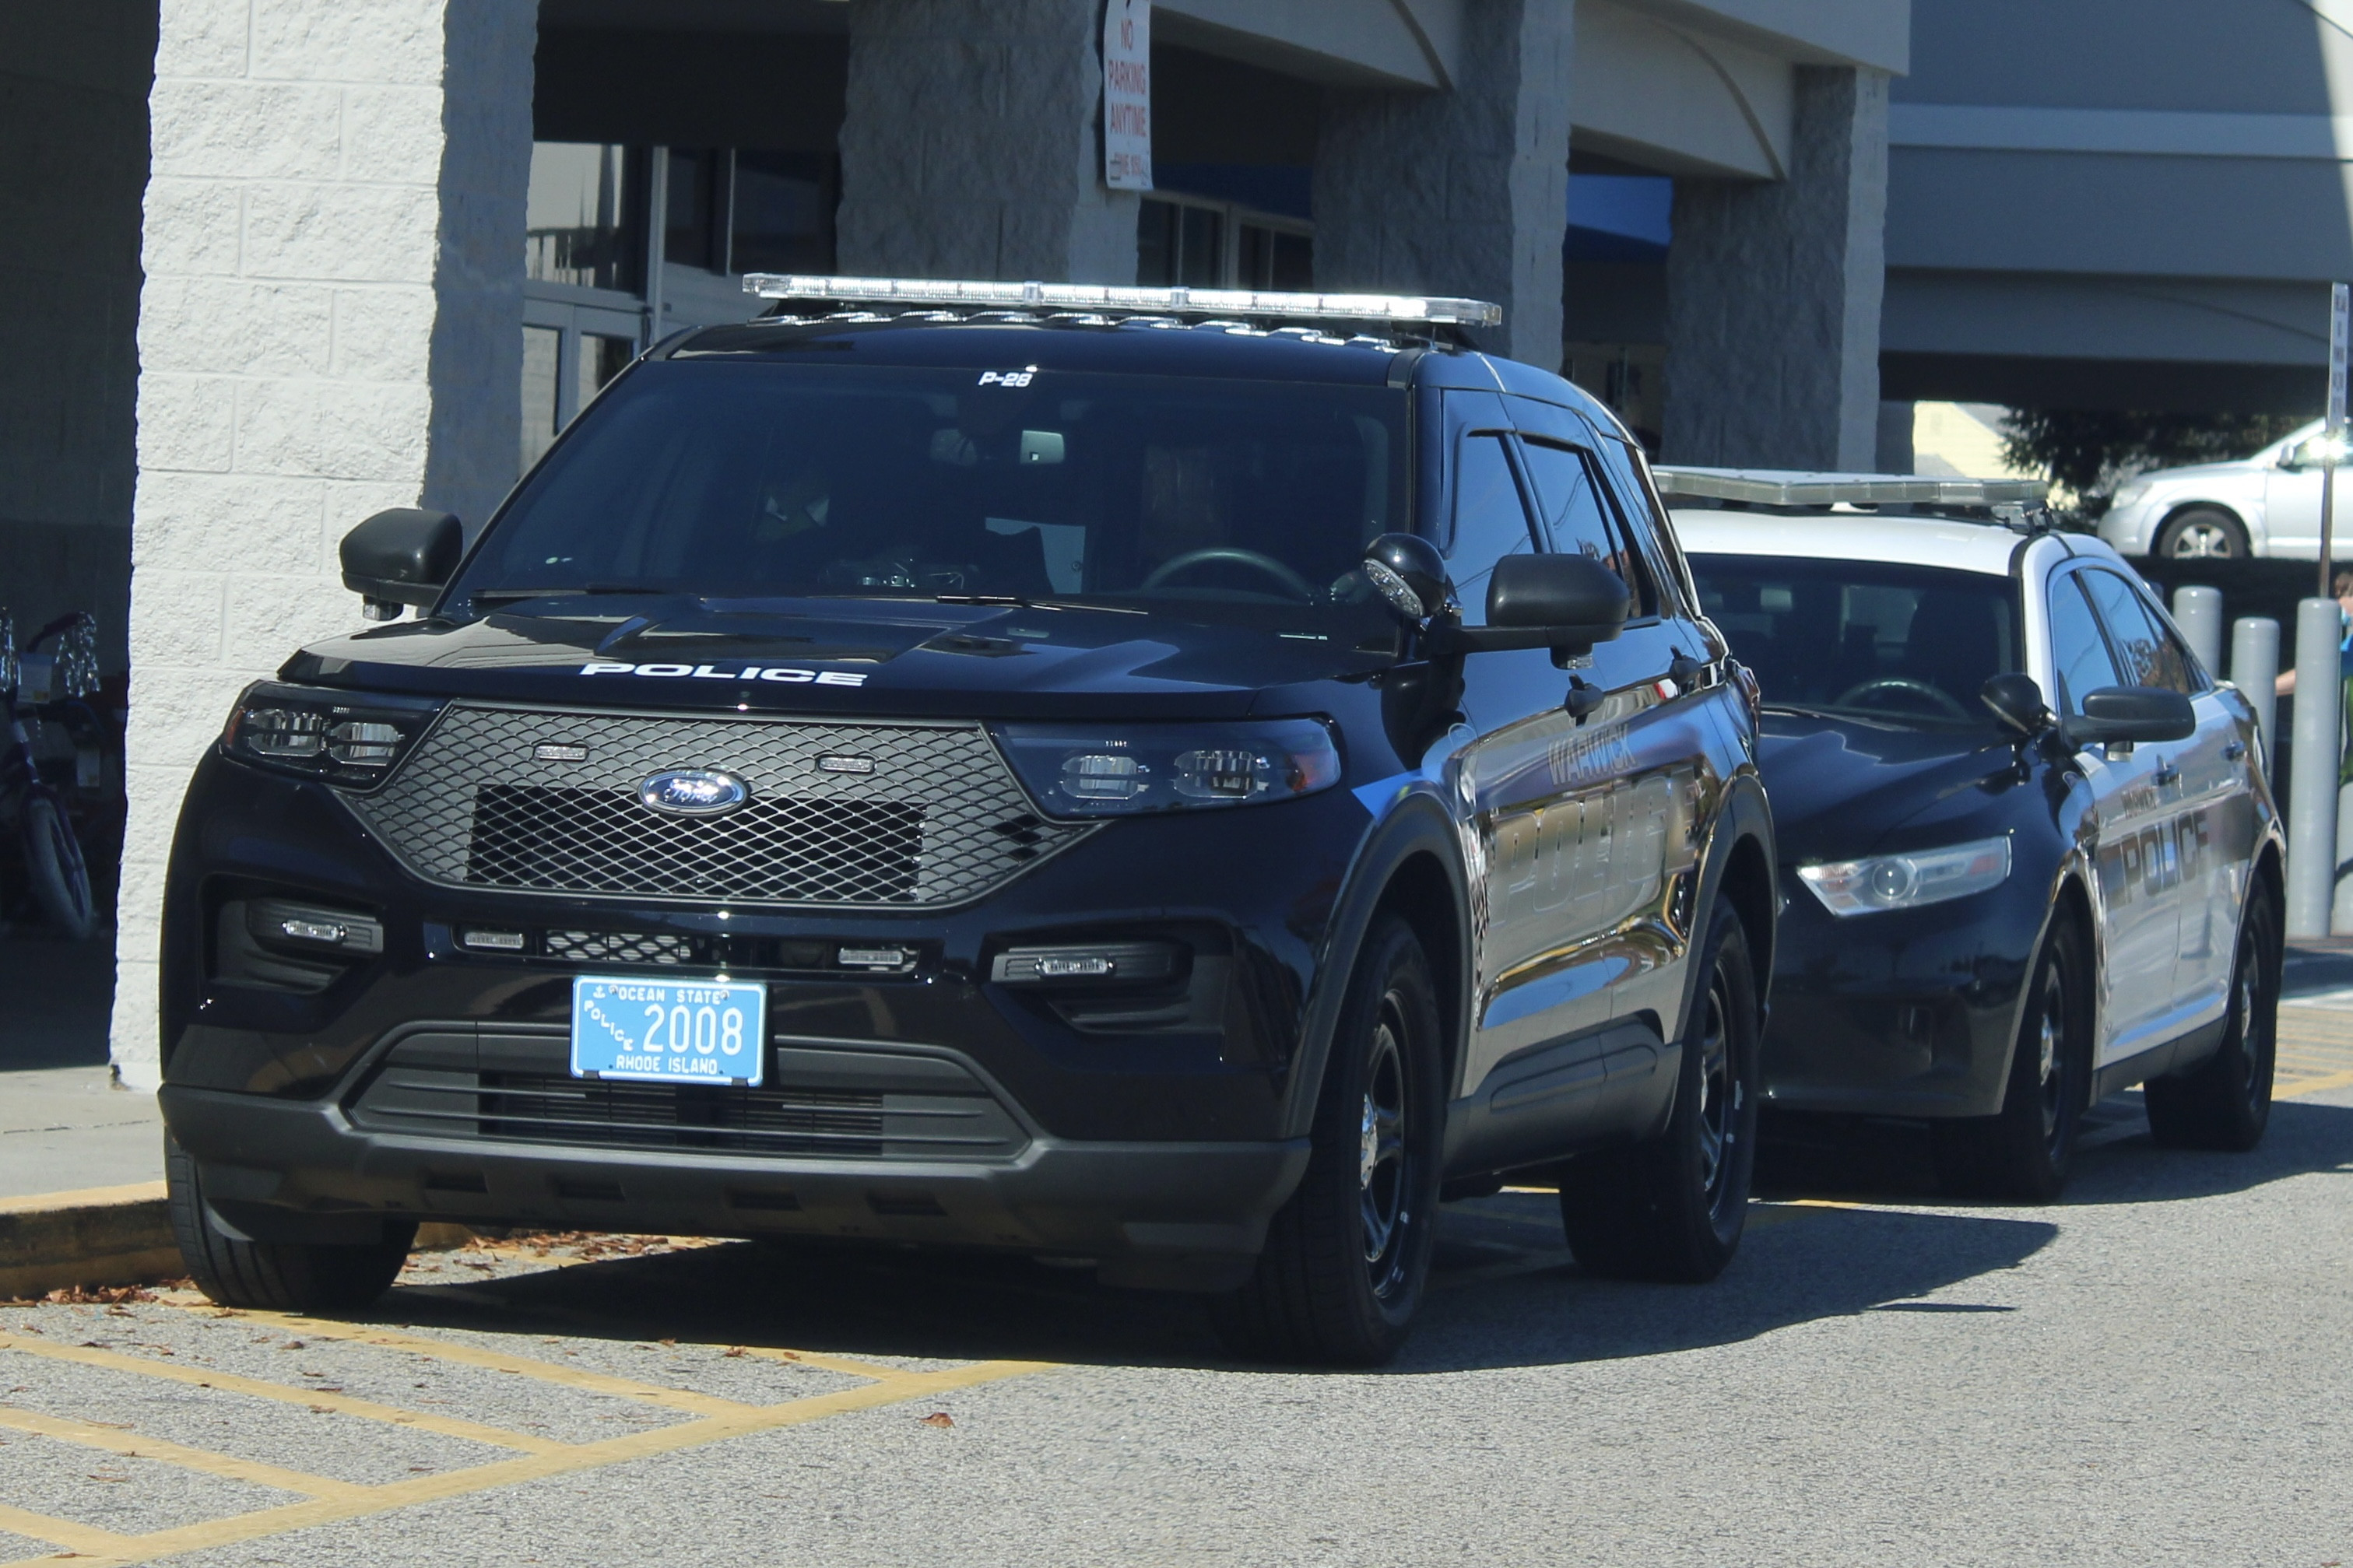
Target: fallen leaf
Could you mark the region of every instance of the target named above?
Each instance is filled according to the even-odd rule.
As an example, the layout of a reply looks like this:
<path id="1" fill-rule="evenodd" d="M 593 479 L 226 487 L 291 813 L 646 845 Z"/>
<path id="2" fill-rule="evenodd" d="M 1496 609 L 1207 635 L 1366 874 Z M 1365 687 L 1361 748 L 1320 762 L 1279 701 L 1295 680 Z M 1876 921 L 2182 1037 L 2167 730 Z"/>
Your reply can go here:
<path id="1" fill-rule="evenodd" d="M 675 1348 L 678 1342 L 674 1338 L 663 1338 L 658 1342 L 666 1347 Z"/>
<path id="2" fill-rule="evenodd" d="M 922 1418 L 920 1424 L 929 1426 L 944 1428 L 952 1427 L 955 1425 L 951 1416 L 946 1412 L 934 1412 Z"/>
<path id="3" fill-rule="evenodd" d="M 290 1351 L 297 1351 L 308 1348 L 305 1342 L 299 1340 L 293 1340 L 285 1344 L 282 1349 Z"/>
<path id="4" fill-rule="evenodd" d="M 744 1357 L 747 1352 L 744 1347 L 739 1346 L 733 1346 L 726 1349 L 723 1353 L 725 1358 L 733 1359 Z"/>
<path id="5" fill-rule="evenodd" d="M 309 1406 L 310 1412 L 315 1414 L 332 1414 L 332 1407 L 327 1405 L 313 1404 Z"/>

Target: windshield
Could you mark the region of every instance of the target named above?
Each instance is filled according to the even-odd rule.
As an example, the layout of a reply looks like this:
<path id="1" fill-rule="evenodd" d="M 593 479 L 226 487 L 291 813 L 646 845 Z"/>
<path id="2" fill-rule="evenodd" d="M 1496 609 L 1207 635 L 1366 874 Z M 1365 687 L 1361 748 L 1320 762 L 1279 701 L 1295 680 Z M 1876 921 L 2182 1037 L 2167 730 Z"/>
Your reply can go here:
<path id="1" fill-rule="evenodd" d="M 645 364 L 591 407 L 501 515 L 454 591 L 479 610 L 542 591 L 683 592 L 723 597 L 795 596 L 1049 598 L 1227 611 L 1291 622 L 1371 600 L 1356 565 L 1371 537 L 1406 527 L 1405 395 L 1385 388 L 1052 372 L 688 362 Z"/>
<path id="2" fill-rule="evenodd" d="M 2013 585 L 2007 577 L 1889 563 L 1696 553 L 1690 558 L 1704 610 L 1728 638 L 1733 653 L 1757 675 L 1766 706 L 1873 718 L 1911 726 L 1992 723 L 1978 694 L 1987 678 L 2021 668 Z"/>

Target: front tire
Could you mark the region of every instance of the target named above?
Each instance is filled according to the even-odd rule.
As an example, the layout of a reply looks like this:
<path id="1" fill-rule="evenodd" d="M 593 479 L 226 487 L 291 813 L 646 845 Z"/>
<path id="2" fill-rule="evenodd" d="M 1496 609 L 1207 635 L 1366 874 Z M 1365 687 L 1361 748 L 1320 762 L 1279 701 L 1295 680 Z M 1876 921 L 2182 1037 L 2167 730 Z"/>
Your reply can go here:
<path id="1" fill-rule="evenodd" d="M 1729 1264 L 1743 1234 L 1754 1167 L 1758 1105 L 1756 1089 L 1760 1018 L 1756 983 L 1744 928 L 1729 904 L 1719 904 L 1711 919 L 1700 958 L 1704 982 L 1686 1025 L 1673 1107 L 1663 1132 L 1640 1145 L 1584 1155 L 1563 1168 L 1560 1191 L 1562 1220 L 1571 1251 L 1582 1268 L 1606 1277 L 1687 1283 L 1712 1281 Z"/>
<path id="2" fill-rule="evenodd" d="M 1427 958 L 1410 926 L 1392 914 L 1375 923 L 1352 973 L 1314 1123 L 1309 1164 L 1299 1188 L 1272 1219 L 1264 1250 L 1248 1284 L 1212 1304 L 1213 1321 L 1229 1346 L 1251 1357 L 1298 1363 L 1368 1366 L 1390 1360 L 1404 1341 L 1426 1285 L 1434 1235 L 1443 1103 L 1441 1022 Z"/>
<path id="3" fill-rule="evenodd" d="M 1940 1184 L 1957 1195 L 2035 1204 L 2053 1203 L 2063 1192 L 2069 1173 L 2076 1133 L 2089 1094 L 2091 984 L 2081 936 L 2071 924 L 2060 923 L 2048 935 L 2033 970 L 2000 1110 L 1993 1117 L 1939 1121 L 1934 1126 L 1932 1147 Z"/>
<path id="4" fill-rule="evenodd" d="M 2261 887 L 2249 903 L 2234 962 L 2231 1005 L 2224 1040 L 2216 1054 L 2186 1074 L 2153 1079 L 2144 1085 L 2144 1101 L 2154 1142 L 2165 1147 L 2243 1152 L 2254 1149 L 2264 1134 L 2272 1100 L 2276 1052 L 2276 1015 L 2284 955 L 2277 909 Z"/>
<path id="5" fill-rule="evenodd" d="M 272 1243 L 234 1237 L 222 1228 L 206 1202 L 195 1162 L 166 1131 L 164 1137 L 169 1209 L 176 1241 L 195 1284 L 209 1299 L 224 1306 L 306 1313 L 358 1310 L 380 1299 L 402 1269 L 414 1239 L 415 1223 L 386 1222 L 385 1240 L 369 1245 L 333 1245 Z"/>
<path id="6" fill-rule="evenodd" d="M 2246 559 L 2251 553 L 2249 535 L 2239 519 L 2221 508 L 2211 506 L 2189 506 L 2167 520 L 2159 529 L 2152 552 L 2162 559 Z"/>

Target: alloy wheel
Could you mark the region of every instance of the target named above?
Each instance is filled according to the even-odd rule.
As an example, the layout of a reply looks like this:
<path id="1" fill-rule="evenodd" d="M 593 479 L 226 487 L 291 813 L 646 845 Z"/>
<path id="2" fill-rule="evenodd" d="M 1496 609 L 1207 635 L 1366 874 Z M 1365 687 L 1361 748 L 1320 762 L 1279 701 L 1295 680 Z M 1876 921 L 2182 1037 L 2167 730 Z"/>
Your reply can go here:
<path id="1" fill-rule="evenodd" d="M 2185 523 L 2173 540 L 2169 552 L 2175 559 L 2201 559 L 2228 558 L 2233 555 L 2232 542 L 2227 531 L 2218 523 L 2200 520 Z"/>
<path id="2" fill-rule="evenodd" d="M 1721 1196 L 1736 1131 L 1742 1093 L 1728 1023 L 1729 1003 L 1722 973 L 1713 974 L 1705 1000 L 1700 1049 L 1698 1146 L 1702 1188 L 1713 1208 Z"/>
<path id="3" fill-rule="evenodd" d="M 1407 1026 L 1400 999 L 1393 993 L 1384 996 L 1366 1062 L 1360 1127 L 1359 1163 L 1364 1255 L 1375 1294 L 1385 1297 L 1396 1287 L 1404 1272 L 1405 1243 L 1412 1217 L 1406 1212 L 1410 1185 L 1406 1137 L 1407 1077 L 1400 1039 Z"/>
<path id="4" fill-rule="evenodd" d="M 2047 972 L 2040 1003 L 2037 1036 L 2040 1101 L 2045 1146 L 2056 1154 L 2063 1133 L 2066 997 L 2063 980 L 2055 963 Z"/>

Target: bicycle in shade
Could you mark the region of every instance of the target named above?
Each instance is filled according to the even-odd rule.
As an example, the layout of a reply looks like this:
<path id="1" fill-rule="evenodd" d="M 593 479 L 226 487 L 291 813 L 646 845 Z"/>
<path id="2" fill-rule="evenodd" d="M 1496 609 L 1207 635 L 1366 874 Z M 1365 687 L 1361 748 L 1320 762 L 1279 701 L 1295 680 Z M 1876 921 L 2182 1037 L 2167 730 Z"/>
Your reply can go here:
<path id="1" fill-rule="evenodd" d="M 47 625 L 17 651 L 11 617 L 0 612 L 0 716 L 5 720 L 5 742 L 0 742 L 0 832 L 16 843 L 21 862 L 25 894 L 47 928 L 67 940 L 82 941 L 94 928 L 95 910 L 87 864 L 58 781 L 45 774 L 36 753 L 36 735 L 44 724 L 59 725 L 79 742 L 101 727 L 87 700 L 99 687 L 94 619 L 87 613 L 76 610 Z"/>

